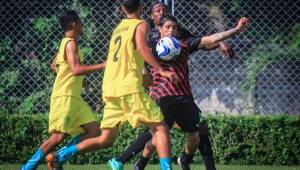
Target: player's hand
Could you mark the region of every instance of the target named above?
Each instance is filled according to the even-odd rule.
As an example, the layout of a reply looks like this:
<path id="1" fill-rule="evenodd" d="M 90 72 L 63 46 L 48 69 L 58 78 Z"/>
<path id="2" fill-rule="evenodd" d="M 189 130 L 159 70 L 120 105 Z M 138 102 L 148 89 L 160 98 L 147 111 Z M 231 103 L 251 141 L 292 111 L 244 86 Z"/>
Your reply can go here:
<path id="1" fill-rule="evenodd" d="M 171 82 L 177 84 L 178 83 L 178 79 L 177 75 L 173 72 L 161 70 L 160 72 L 161 76 L 168 78 Z"/>
<path id="2" fill-rule="evenodd" d="M 244 17 L 240 19 L 238 23 L 236 28 L 238 32 L 241 32 L 245 30 L 248 25 L 248 18 Z"/>
<path id="3" fill-rule="evenodd" d="M 107 61 L 106 60 L 101 63 L 104 69 L 106 66 Z"/>
<path id="4" fill-rule="evenodd" d="M 143 85 L 144 87 L 148 87 L 148 86 L 152 85 L 153 82 L 149 75 L 145 74 L 143 76 Z"/>
<path id="5" fill-rule="evenodd" d="M 219 45 L 220 45 L 219 48 L 221 54 L 224 58 L 229 59 L 233 59 L 235 58 L 235 54 L 233 49 L 226 43 L 224 42 L 220 42 Z"/>

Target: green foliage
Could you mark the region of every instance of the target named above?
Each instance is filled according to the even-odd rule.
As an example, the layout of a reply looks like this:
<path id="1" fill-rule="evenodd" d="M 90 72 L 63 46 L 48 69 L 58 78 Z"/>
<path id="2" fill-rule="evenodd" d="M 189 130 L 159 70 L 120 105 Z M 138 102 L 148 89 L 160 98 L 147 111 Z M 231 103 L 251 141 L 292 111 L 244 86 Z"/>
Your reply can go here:
<path id="1" fill-rule="evenodd" d="M 45 137 L 47 124 L 47 120 L 46 117 L 36 115 L 26 116 L 15 115 L 13 116 L 6 116 L 1 113 L 0 119 L 1 123 L 0 127 L 2 131 L 1 133 L 0 142 L 1 153 L 0 158 L 0 162 L 19 162 L 31 152 L 35 149 L 36 145 L 42 141 Z"/>
<path id="2" fill-rule="evenodd" d="M 38 17 L 35 19 L 34 19 L 32 23 L 33 23 L 33 27 L 36 32 L 40 34 L 45 35 L 45 32 L 50 33 L 52 33 L 53 30 L 52 25 L 55 25 L 56 24 L 58 19 L 56 18 L 58 17 L 54 16 L 50 18 Z"/>
<path id="3" fill-rule="evenodd" d="M 257 45 L 253 47 L 251 51 L 251 55 L 245 59 L 245 73 L 246 75 L 240 85 L 242 91 L 244 92 L 242 98 L 246 99 L 246 103 L 254 104 L 254 98 L 255 90 L 257 83 L 257 79 L 260 74 L 264 72 L 267 66 L 276 64 L 281 61 L 298 60 L 300 59 L 300 51 L 297 47 L 299 44 L 297 37 L 298 35 L 294 36 L 294 34 L 299 34 L 299 28 L 297 33 L 297 31 L 292 32 L 290 36 L 295 37 L 293 41 L 288 41 L 281 36 L 275 35 L 270 38 L 263 43 Z M 250 113 L 254 111 L 249 109 Z M 288 45 L 291 43 L 293 45 Z M 250 107 L 252 106 L 247 106 Z"/>
<path id="4" fill-rule="evenodd" d="M 292 34 L 291 46 L 295 48 L 299 48 L 300 46 L 300 23 L 296 24 L 295 25 L 291 34 Z"/>
<path id="5" fill-rule="evenodd" d="M 6 66 L 1 68 L 0 79 L 1 77 L 0 94 L 0 106 L 2 113 L 7 114 L 11 113 L 28 114 L 45 113 L 49 111 L 49 97 L 51 94 L 52 85 L 55 77 L 53 75 L 50 69 L 50 64 L 54 56 L 56 55 L 60 41 L 63 36 L 63 32 L 60 28 L 58 21 L 58 16 L 44 17 L 46 16 L 38 16 L 32 19 L 32 21 L 23 27 L 19 32 L 22 33 L 22 38 L 18 39 L 14 39 L 10 37 L 6 37 L 0 40 L 0 64 Z M 84 32 L 79 44 L 80 44 L 81 51 L 87 59 L 93 54 L 93 49 L 90 47 L 93 41 L 95 29 L 95 25 L 91 20 L 91 10 L 81 4 L 78 0 L 74 0 L 72 4 L 69 4 L 66 8 L 78 11 L 84 24 Z M 62 11 L 66 7 L 60 7 Z"/>
<path id="6" fill-rule="evenodd" d="M 12 41 L 7 37 L 3 38 L 5 39 L 0 39 L 0 60 L 1 64 L 3 64 L 8 61 L 9 61 L 9 58 L 13 51 L 12 46 Z"/>
<path id="7" fill-rule="evenodd" d="M 230 11 L 237 11 L 241 10 L 241 8 L 243 1 L 239 0 L 234 0 L 230 3 L 232 3 L 230 7 Z"/>
<path id="8" fill-rule="evenodd" d="M 253 51 L 252 55 L 247 58 L 245 62 L 246 72 L 247 76 L 246 79 L 248 86 L 251 86 L 248 88 L 253 88 L 256 84 L 256 80 L 259 74 L 263 72 L 269 64 L 275 64 L 273 63 L 278 62 L 281 60 L 287 60 L 300 59 L 300 50 L 296 48 L 286 46 L 283 41 L 281 37 L 277 36 L 275 36 L 267 41 L 263 44 L 261 44 L 255 47 L 255 51 Z"/>
<path id="9" fill-rule="evenodd" d="M 213 143 L 212 144 L 216 161 L 222 164 L 254 164 L 277 165 L 299 165 L 300 161 L 300 116 L 291 116 L 281 115 L 279 116 L 258 116 L 228 117 L 220 116 L 207 118 Z M 0 162 L 11 163 L 21 163 L 28 159 L 33 154 L 36 149 L 47 137 L 47 117 L 42 115 L 14 115 L 6 116 L 0 113 L 0 131 L 2 132 L 0 135 Z M 79 164 L 88 163 L 93 164 L 106 163 L 106 161 L 119 154 L 141 133 L 146 130 L 143 128 L 133 129 L 127 125 L 122 127 L 116 142 L 113 147 L 86 154 L 80 155 L 69 162 Z M 173 155 L 178 155 L 182 153 L 185 139 L 180 129 L 172 129 L 172 149 Z M 198 162 L 202 160 L 201 156 L 197 153 L 193 161 Z M 157 163 L 155 158 L 150 161 Z"/>
<path id="10" fill-rule="evenodd" d="M 16 83 L 20 77 L 20 73 L 19 70 L 12 68 L 7 67 L 3 69 L 1 69 L 0 78 L 0 108 L 3 113 L 10 113 L 10 111 L 14 111 L 13 110 L 9 108 L 14 108 L 18 105 L 16 103 L 21 100 L 13 95 L 12 95 L 11 91 L 16 87 Z M 8 38 L 10 37 L 5 37 L 4 39 L 0 39 L 0 62 L 2 66 L 6 66 L 9 64 L 14 63 L 14 58 L 12 57 L 15 53 L 15 49 L 13 47 L 13 43 L 11 39 Z"/>
<path id="11" fill-rule="evenodd" d="M 300 162 L 299 156 L 300 156 L 300 140 L 299 135 L 300 125 L 300 116 L 292 117 L 280 115 L 272 117 L 271 116 L 243 117 L 215 117 L 207 119 L 210 126 L 210 130 L 214 143 L 215 156 L 217 161 L 223 164 L 255 164 L 278 165 L 286 165 L 299 164 Z"/>
<path id="12" fill-rule="evenodd" d="M 50 98 L 47 96 L 50 96 L 49 91 L 48 89 L 45 89 L 32 94 L 24 99 L 20 105 L 18 107 L 18 113 L 25 114 L 31 114 L 32 112 L 37 113 L 42 109 L 38 107 L 37 106 L 41 105 L 38 103 L 49 103 Z M 47 104 L 47 110 L 49 110 L 49 106 Z"/>

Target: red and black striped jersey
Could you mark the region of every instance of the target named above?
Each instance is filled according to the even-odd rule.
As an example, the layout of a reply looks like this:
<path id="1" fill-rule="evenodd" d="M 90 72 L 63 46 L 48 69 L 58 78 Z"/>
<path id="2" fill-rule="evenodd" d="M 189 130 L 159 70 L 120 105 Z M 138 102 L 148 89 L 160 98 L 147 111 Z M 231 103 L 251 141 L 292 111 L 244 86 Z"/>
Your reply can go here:
<path id="1" fill-rule="evenodd" d="M 162 97 L 169 96 L 191 96 L 192 94 L 191 88 L 189 80 L 189 70 L 188 63 L 189 55 L 196 50 L 201 39 L 202 38 L 196 37 L 186 37 L 182 36 L 178 38 L 181 43 L 181 52 L 179 56 L 173 61 L 165 61 L 158 59 L 161 65 L 167 70 L 176 73 L 179 79 L 177 84 L 172 83 L 167 78 L 163 77 L 159 74 L 157 70 L 148 66 L 147 67 L 150 74 L 153 82 L 151 86 L 149 87 L 150 93 L 153 99 L 158 100 Z M 156 45 L 159 39 L 159 33 L 157 29 L 153 28 L 150 32 L 149 37 L 149 45 L 154 53 L 156 53 L 155 50 Z"/>

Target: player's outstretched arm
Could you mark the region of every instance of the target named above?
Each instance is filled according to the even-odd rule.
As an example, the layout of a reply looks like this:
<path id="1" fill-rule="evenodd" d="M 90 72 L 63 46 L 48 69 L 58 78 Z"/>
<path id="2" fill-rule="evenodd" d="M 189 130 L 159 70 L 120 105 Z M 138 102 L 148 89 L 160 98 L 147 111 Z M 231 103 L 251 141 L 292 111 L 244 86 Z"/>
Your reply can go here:
<path id="1" fill-rule="evenodd" d="M 209 45 L 207 45 L 203 48 L 200 49 L 207 51 L 210 50 L 215 50 L 213 49 L 219 48 L 219 50 L 222 56 L 227 59 L 231 59 L 235 58 L 235 54 L 233 49 L 224 41 L 223 41 Z"/>
<path id="2" fill-rule="evenodd" d="M 102 64 L 91 65 L 89 66 L 81 65 L 80 60 L 78 53 L 77 43 L 74 41 L 69 41 L 66 46 L 66 51 L 65 49 L 67 60 L 74 75 L 86 75 L 94 72 L 103 70 L 105 67 L 105 62 L 101 63 Z"/>
<path id="3" fill-rule="evenodd" d="M 208 36 L 204 36 L 201 40 L 198 47 L 201 48 L 202 48 L 208 45 L 214 44 L 220 42 L 237 34 L 245 30 L 248 24 L 248 19 L 244 17 L 243 18 L 239 20 L 238 24 L 235 28 L 222 32 L 213 34 Z"/>

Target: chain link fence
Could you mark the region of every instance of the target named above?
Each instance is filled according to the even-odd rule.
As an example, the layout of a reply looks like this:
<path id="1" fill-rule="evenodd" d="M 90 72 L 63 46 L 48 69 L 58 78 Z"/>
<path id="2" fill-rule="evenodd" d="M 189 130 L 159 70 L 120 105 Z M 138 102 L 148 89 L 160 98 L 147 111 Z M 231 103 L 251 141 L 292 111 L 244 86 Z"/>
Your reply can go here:
<path id="1" fill-rule="evenodd" d="M 300 18 L 300 1 L 288 0 L 283 1 L 233 0 L 210 0 L 204 1 L 182 0 L 174 0 L 174 13 L 181 25 L 185 27 L 196 35 L 202 36 L 234 27 L 240 17 L 247 16 L 250 20 L 250 25 L 247 31 L 227 41 L 234 50 L 237 58 L 231 61 L 224 59 L 217 49 L 210 51 L 199 51 L 190 56 L 190 80 L 196 102 L 204 112 L 212 114 L 222 113 L 235 114 L 275 114 L 279 113 L 296 114 L 300 113 Z M 106 57 L 111 33 L 114 28 L 120 21 L 122 17 L 119 4 L 115 1 L 109 0 L 105 1 L 89 0 L 50 0 L 44 1 L 12 0 L 10 1 L 0 1 L 0 22 L 0 53 L 1 71 L 0 102 L 1 112 L 9 114 L 16 113 L 47 113 L 49 109 L 49 100 L 54 77 L 50 70 L 50 63 L 56 53 L 60 40 L 63 34 L 58 24 L 58 18 L 65 9 L 71 8 L 80 12 L 84 25 L 84 34 L 80 40 L 81 48 L 85 55 L 85 63 L 90 65 L 104 61 Z M 95 111 L 101 111 L 103 104 L 101 98 L 101 84 L 103 73 L 96 73 L 86 77 L 86 85 L 82 95 Z M 154 1 L 145 1 L 145 9 L 143 18 L 149 18 L 149 8 Z"/>

